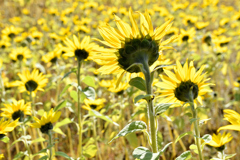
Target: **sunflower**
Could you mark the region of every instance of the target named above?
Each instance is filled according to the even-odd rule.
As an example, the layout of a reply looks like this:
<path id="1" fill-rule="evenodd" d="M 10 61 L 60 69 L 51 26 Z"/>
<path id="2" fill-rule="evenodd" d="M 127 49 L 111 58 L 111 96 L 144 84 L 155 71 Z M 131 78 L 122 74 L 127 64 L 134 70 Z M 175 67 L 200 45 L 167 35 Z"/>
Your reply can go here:
<path id="1" fill-rule="evenodd" d="M 209 22 L 199 22 L 195 23 L 196 28 L 199 30 L 200 30 L 208 26 L 209 24 Z"/>
<path id="2" fill-rule="evenodd" d="M 15 120 L 17 119 L 21 122 L 23 121 L 24 115 L 31 115 L 31 108 L 30 103 L 23 104 L 25 103 L 23 99 L 18 101 L 17 101 L 13 99 L 13 103 L 7 104 L 2 104 L 6 107 L 1 109 L 1 111 L 4 111 L 1 114 L 2 117 L 4 117 Z"/>
<path id="3" fill-rule="evenodd" d="M 18 86 L 21 93 L 27 91 L 29 94 L 31 91 L 34 97 L 35 95 L 38 90 L 40 91 L 44 91 L 43 87 L 45 87 L 48 81 L 48 79 L 44 77 L 46 76 L 42 74 L 44 73 L 39 73 L 39 71 L 38 69 L 34 69 L 31 74 L 29 70 L 23 71 L 23 73 L 18 73 L 19 78 L 20 76 L 21 81 L 18 81 L 14 82 L 14 86 Z"/>
<path id="4" fill-rule="evenodd" d="M 188 66 L 188 62 L 187 60 L 183 67 L 179 61 L 176 62 L 177 66 L 174 69 L 175 74 L 168 70 L 164 69 L 165 74 L 167 75 L 160 75 L 161 78 L 163 82 L 159 82 L 155 85 L 163 89 L 159 91 L 161 93 L 159 97 L 166 97 L 163 99 L 163 103 L 170 102 L 174 103 L 174 102 L 182 104 L 186 102 L 189 102 L 193 100 L 195 101 L 197 100 L 201 105 L 202 103 L 202 97 L 205 93 L 210 92 L 212 91 L 206 87 L 212 84 L 208 83 L 205 82 L 211 78 L 205 79 L 204 78 L 205 74 L 202 74 L 204 67 L 205 66 L 201 66 L 199 70 L 197 72 L 193 65 L 193 61 L 192 60 Z"/>
<path id="5" fill-rule="evenodd" d="M 53 123 L 55 123 L 60 117 L 61 113 L 60 111 L 56 112 L 53 111 L 53 107 L 48 113 L 46 112 L 45 111 L 43 115 L 40 120 L 36 117 L 33 117 L 35 121 L 35 123 L 33 123 L 32 122 L 31 127 L 36 128 L 40 128 L 41 132 L 44 133 L 48 134 L 49 131 L 53 129 Z"/>
<path id="6" fill-rule="evenodd" d="M 178 40 L 179 44 L 179 45 L 185 42 L 190 43 L 194 41 L 193 37 L 195 36 L 196 32 L 193 26 L 191 29 L 187 30 L 182 29 L 180 30 L 179 41 Z"/>
<path id="7" fill-rule="evenodd" d="M 0 48 L 4 49 L 10 46 L 11 46 L 11 42 L 10 44 L 7 40 L 0 40 Z"/>
<path id="8" fill-rule="evenodd" d="M 192 26 L 197 22 L 198 18 L 197 16 L 187 15 L 185 15 L 183 21 L 182 21 L 185 26 Z"/>
<path id="9" fill-rule="evenodd" d="M 87 99 L 84 100 L 85 105 L 82 106 L 83 109 L 88 110 L 88 111 L 92 109 L 98 111 L 104 107 L 104 102 L 105 102 L 107 101 L 103 98 L 101 98 L 93 100 Z"/>
<path id="10" fill-rule="evenodd" d="M 227 125 L 219 128 L 218 131 L 219 132 L 221 130 L 227 130 L 225 129 L 231 130 L 240 131 L 240 114 L 236 112 L 233 110 L 229 109 L 225 109 L 224 111 L 225 115 L 224 113 L 225 120 L 229 121 L 231 124 L 232 125 Z"/>
<path id="11" fill-rule="evenodd" d="M 9 26 L 11 27 L 7 27 L 2 30 L 3 38 L 5 36 L 11 38 L 13 38 L 23 30 L 21 28 L 17 28 L 13 26 Z"/>
<path id="12" fill-rule="evenodd" d="M 108 91 L 118 94 L 116 95 L 122 95 L 125 90 L 129 87 L 129 84 L 127 83 L 123 83 L 121 82 L 117 85 L 116 86 L 117 81 L 115 80 L 113 81 L 111 82 L 113 82 L 112 87 L 111 85 L 108 89 Z"/>
<path id="13" fill-rule="evenodd" d="M 12 122 L 10 122 L 11 120 L 10 118 L 7 122 L 4 118 L 1 118 L 0 123 L 0 139 L 2 139 L 7 133 L 12 131 L 12 129 L 13 131 L 15 127 L 19 125 L 18 120 L 18 119 Z"/>
<path id="14" fill-rule="evenodd" d="M 30 50 L 26 47 L 21 47 L 19 48 L 13 49 L 10 54 L 9 57 L 14 61 L 21 61 L 26 62 L 27 59 L 32 57 L 31 53 L 30 55 Z"/>
<path id="15" fill-rule="evenodd" d="M 61 52 L 52 51 L 54 52 L 50 52 L 43 56 L 42 59 L 43 62 L 47 63 L 51 62 L 52 63 L 56 63 L 60 56 L 61 56 Z"/>
<path id="16" fill-rule="evenodd" d="M 151 66 L 158 60 L 161 50 L 172 48 L 170 47 L 163 47 L 178 38 L 175 35 L 171 38 L 161 42 L 162 39 L 170 28 L 172 24 L 172 19 L 166 22 L 161 26 L 154 30 L 148 11 L 143 14 L 139 12 L 140 16 L 140 31 L 133 16 L 134 15 L 130 7 L 129 15 L 132 27 L 128 24 L 122 21 L 119 17 L 115 15 L 115 19 L 118 30 L 108 25 L 99 26 L 98 30 L 105 41 L 97 40 L 111 48 L 99 48 L 98 52 L 99 54 L 95 55 L 95 59 L 98 59 L 101 65 L 104 65 L 98 70 L 104 74 L 108 74 L 117 73 L 120 80 L 126 72 L 127 77 L 131 77 L 131 74 L 137 74 L 142 72 L 139 67 L 134 64 L 143 63 L 148 63 L 149 66 Z"/>
<path id="17" fill-rule="evenodd" d="M 213 134 L 212 139 L 213 140 L 208 143 L 207 144 L 215 148 L 220 151 L 224 149 L 225 148 L 224 145 L 232 140 L 233 136 L 232 138 L 231 133 L 226 134 L 225 132 L 222 134 L 220 133 L 216 135 L 217 134 Z"/>
<path id="18" fill-rule="evenodd" d="M 5 158 L 4 155 L 5 154 L 0 154 L 0 160 L 3 160 Z"/>
<path id="19" fill-rule="evenodd" d="M 92 60 L 94 54 L 96 49 L 100 47 L 94 43 L 90 43 L 90 36 L 85 36 L 82 41 L 78 40 L 76 36 L 74 34 L 73 36 L 73 41 L 67 38 L 66 39 L 64 42 L 67 46 L 66 51 L 65 49 L 66 53 L 65 52 L 64 56 L 72 57 L 74 56 L 79 60 Z"/>

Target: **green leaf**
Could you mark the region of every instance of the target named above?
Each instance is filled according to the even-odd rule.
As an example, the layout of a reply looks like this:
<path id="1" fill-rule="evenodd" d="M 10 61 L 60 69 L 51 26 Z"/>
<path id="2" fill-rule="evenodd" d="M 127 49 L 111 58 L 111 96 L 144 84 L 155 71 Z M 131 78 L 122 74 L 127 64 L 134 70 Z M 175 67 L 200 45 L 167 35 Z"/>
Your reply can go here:
<path id="1" fill-rule="evenodd" d="M 94 116 L 98 118 L 100 118 L 108 122 L 113 123 L 113 124 L 118 126 L 118 124 L 114 122 L 113 121 L 112 119 L 107 116 L 104 115 L 95 110 L 90 110 L 89 113 L 90 116 Z"/>
<path id="2" fill-rule="evenodd" d="M 173 66 L 171 65 L 158 65 L 160 66 L 156 66 L 152 72 L 159 70 L 158 69 L 170 66 Z"/>
<path id="3" fill-rule="evenodd" d="M 27 151 L 23 152 L 21 151 L 15 155 L 13 159 L 14 160 L 18 160 L 22 157 L 26 155 L 28 155 Z"/>
<path id="4" fill-rule="evenodd" d="M 146 91 L 146 84 L 145 80 L 144 80 L 140 77 L 136 77 L 132 79 L 129 81 L 129 83 L 130 85 L 135 87 L 143 91 Z"/>
<path id="5" fill-rule="evenodd" d="M 233 154 L 225 155 L 225 159 L 229 159 L 235 156 L 236 154 L 237 153 Z"/>
<path id="6" fill-rule="evenodd" d="M 72 68 L 71 71 L 67 72 L 63 77 L 61 80 L 62 80 L 67 77 L 72 73 L 76 73 L 76 68 Z"/>
<path id="7" fill-rule="evenodd" d="M 190 124 L 191 124 L 199 119 L 200 118 L 191 118 L 190 120 Z"/>
<path id="8" fill-rule="evenodd" d="M 92 76 L 87 76 L 81 81 L 87 85 L 95 88 L 96 87 L 94 77 Z"/>
<path id="9" fill-rule="evenodd" d="M 147 128 L 147 126 L 145 122 L 141 121 L 136 121 L 132 122 L 126 126 L 108 143 L 110 143 L 115 139 L 119 137 L 125 136 L 129 134 L 130 133 L 141 131 L 146 130 Z"/>
<path id="10" fill-rule="evenodd" d="M 134 98 L 134 103 L 137 103 L 139 100 L 144 99 L 147 101 L 148 101 L 154 96 L 150 94 L 146 94 L 148 95 L 138 95 L 138 96 Z"/>
<path id="11" fill-rule="evenodd" d="M 181 138 L 182 138 L 187 135 L 192 135 L 193 134 L 192 131 L 188 131 L 190 132 L 181 133 L 183 134 L 179 135 L 175 141 L 176 144 Z"/>
<path id="12" fill-rule="evenodd" d="M 47 160 L 48 159 L 48 155 L 46 155 L 44 156 L 37 160 Z"/>
<path id="13" fill-rule="evenodd" d="M 72 158 L 65 153 L 63 152 L 57 151 L 59 152 L 55 152 L 55 155 L 58 156 L 62 156 L 63 157 L 71 160 Z"/>
<path id="14" fill-rule="evenodd" d="M 140 159 L 141 160 L 159 160 L 160 155 L 161 155 L 172 142 L 171 142 L 166 145 L 165 146 L 160 152 L 156 153 L 152 153 L 149 149 L 144 147 L 140 147 L 136 148 L 133 152 L 133 157 L 136 158 Z"/>
<path id="15" fill-rule="evenodd" d="M 155 111 L 155 115 L 159 115 L 163 113 L 168 110 L 168 108 L 174 103 L 160 103 L 162 104 L 158 104 L 155 108 L 154 106 Z"/>
<path id="16" fill-rule="evenodd" d="M 96 94 L 94 88 L 90 87 L 86 87 L 82 92 L 86 95 L 87 98 L 91 100 L 95 100 Z"/>
<path id="17" fill-rule="evenodd" d="M 91 158 L 95 156 L 97 152 L 97 146 L 93 144 L 91 145 L 86 146 L 88 147 L 83 147 L 83 155 L 89 158 Z"/>
<path id="18" fill-rule="evenodd" d="M 31 141 L 31 144 L 38 142 L 42 142 L 46 140 L 45 139 L 41 137 L 36 139 L 35 139 Z"/>
<path id="19" fill-rule="evenodd" d="M 210 143 L 208 142 L 212 141 L 212 136 L 208 134 L 206 134 L 201 138 L 207 143 Z"/>
<path id="20" fill-rule="evenodd" d="M 63 100 L 65 101 L 60 102 L 54 109 L 55 112 L 61 109 L 62 108 L 66 107 L 67 100 Z"/>
<path id="21" fill-rule="evenodd" d="M 68 118 L 65 118 L 65 119 L 61 121 L 56 123 L 54 127 L 54 128 L 58 128 L 62 126 L 73 122 Z"/>
<path id="22" fill-rule="evenodd" d="M 35 155 L 46 152 L 47 150 L 48 149 L 49 149 L 55 145 L 53 144 L 51 145 L 50 145 L 43 149 L 38 152 L 39 153 L 33 154 Z"/>
<path id="23" fill-rule="evenodd" d="M 72 84 L 67 84 L 69 85 L 66 85 L 60 94 L 59 97 L 62 97 L 63 93 L 64 94 L 68 88 L 72 86 Z"/>
<path id="24" fill-rule="evenodd" d="M 198 149 L 196 145 L 195 144 L 191 144 L 189 147 L 189 149 L 190 149 L 196 153 L 197 155 L 198 153 Z"/>
<path id="25" fill-rule="evenodd" d="M 184 152 L 179 156 L 174 160 L 189 160 L 192 156 L 190 151 L 186 151 Z"/>
<path id="26" fill-rule="evenodd" d="M 78 96 L 76 91 L 72 90 L 70 93 L 70 95 L 76 103 L 78 100 Z"/>
<path id="27" fill-rule="evenodd" d="M 5 136 L 1 139 L 0 139 L 2 142 L 7 143 L 9 142 L 9 138 L 6 136 Z"/>

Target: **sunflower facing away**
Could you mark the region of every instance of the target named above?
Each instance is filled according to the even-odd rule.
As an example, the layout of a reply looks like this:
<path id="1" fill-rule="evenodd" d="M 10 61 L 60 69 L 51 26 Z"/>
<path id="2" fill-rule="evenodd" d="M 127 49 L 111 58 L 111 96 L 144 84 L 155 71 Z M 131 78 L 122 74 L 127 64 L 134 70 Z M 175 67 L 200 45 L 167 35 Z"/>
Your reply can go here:
<path id="1" fill-rule="evenodd" d="M 28 48 L 24 47 L 19 47 L 21 48 L 13 49 L 12 51 L 9 56 L 10 56 L 10 58 L 14 61 L 21 61 L 26 62 L 27 59 L 32 57 L 31 53 L 30 55 L 30 50 Z"/>
<path id="2" fill-rule="evenodd" d="M 49 131 L 53 129 L 53 123 L 55 123 L 59 118 L 61 114 L 61 112 L 60 111 L 56 112 L 53 111 L 53 107 L 48 113 L 46 112 L 45 111 L 43 115 L 40 120 L 36 117 L 33 117 L 35 121 L 35 123 L 33 123 L 32 122 L 31 127 L 36 128 L 40 128 L 41 132 L 44 133 L 48 134 Z"/>
<path id="3" fill-rule="evenodd" d="M 7 120 L 4 119 L 6 118 L 1 118 L 0 123 L 0 139 L 2 139 L 7 133 L 12 131 L 12 129 L 13 131 L 15 127 L 19 125 L 18 120 L 16 120 L 12 122 L 11 121 L 10 123 L 11 119 Z"/>
<path id="4" fill-rule="evenodd" d="M 17 101 L 13 99 L 13 103 L 7 104 L 2 104 L 6 107 L 1 109 L 1 111 L 4 111 L 1 114 L 2 117 L 4 117 L 15 120 L 18 119 L 19 119 L 20 122 L 23 121 L 24 115 L 31 115 L 31 108 L 30 103 L 23 104 L 25 103 L 23 99 L 18 101 Z"/>
<path id="5" fill-rule="evenodd" d="M 135 21 L 131 7 L 129 10 L 129 15 L 132 27 L 120 19 L 119 17 L 115 15 L 115 21 L 118 29 L 112 27 L 107 24 L 99 27 L 98 29 L 101 35 L 105 41 L 95 39 L 110 48 L 99 48 L 98 51 L 99 54 L 95 55 L 95 59 L 99 59 L 96 62 L 103 66 L 98 70 L 104 74 L 110 74 L 114 73 L 118 74 L 118 80 L 122 78 L 126 72 L 127 77 L 131 77 L 131 74 L 137 74 L 141 72 L 140 68 L 133 64 L 138 64 L 144 62 L 151 66 L 158 60 L 161 50 L 166 49 L 173 48 L 166 45 L 174 41 L 178 36 L 174 36 L 169 39 L 162 41 L 162 39 L 170 28 L 172 24 L 172 19 L 166 22 L 161 26 L 155 29 L 154 30 L 148 10 L 144 13 L 137 12 L 140 16 L 140 29 L 138 28 L 136 20 Z"/>
<path id="6" fill-rule="evenodd" d="M 219 132 L 221 130 L 231 130 L 240 131 L 240 114 L 236 112 L 233 110 L 229 109 L 225 109 L 224 111 L 225 115 L 224 113 L 225 120 L 229 121 L 231 124 L 232 125 L 227 125 L 219 128 L 218 131 Z"/>
<path id="7" fill-rule="evenodd" d="M 208 143 L 207 144 L 214 147 L 219 150 L 223 150 L 224 149 L 224 145 L 232 140 L 233 136 L 232 138 L 231 133 L 226 134 L 225 131 L 221 136 L 221 133 L 217 134 L 218 135 L 213 134 L 212 139 L 213 140 Z"/>
<path id="8" fill-rule="evenodd" d="M 19 78 L 20 76 L 21 81 L 16 81 L 14 84 L 14 85 L 19 87 L 20 92 L 25 92 L 26 90 L 29 94 L 31 91 L 34 97 L 35 95 L 38 90 L 40 91 L 44 91 L 43 87 L 45 87 L 48 81 L 48 79 L 44 77 L 46 76 L 42 74 L 44 73 L 39 73 L 39 71 L 38 69 L 34 69 L 31 74 L 29 70 L 23 71 L 23 73 L 18 73 Z"/>
<path id="9" fill-rule="evenodd" d="M 206 93 L 211 91 L 208 87 L 211 83 L 205 83 L 211 78 L 204 79 L 205 74 L 202 74 L 204 67 L 205 66 L 201 66 L 199 70 L 197 71 L 193 65 L 193 61 L 192 60 L 188 66 L 188 62 L 187 60 L 183 67 L 179 61 L 176 62 L 177 66 L 174 69 L 174 73 L 168 70 L 163 69 L 166 74 L 167 75 L 160 75 L 162 82 L 160 82 L 156 83 L 156 86 L 161 88 L 162 90 L 158 91 L 161 93 L 159 97 L 164 97 L 162 103 L 173 102 L 180 103 L 182 104 L 186 102 L 190 102 L 192 100 L 196 101 L 197 100 L 201 105 L 202 103 L 202 96 Z"/>
<path id="10" fill-rule="evenodd" d="M 90 41 L 90 36 L 85 36 L 81 42 L 74 34 L 73 36 L 73 41 L 67 38 L 66 39 L 64 42 L 67 46 L 67 48 L 65 48 L 65 52 L 64 56 L 73 57 L 75 56 L 78 60 L 92 60 L 94 54 L 96 49 L 100 47 L 96 44 L 92 42 L 91 44 Z"/>

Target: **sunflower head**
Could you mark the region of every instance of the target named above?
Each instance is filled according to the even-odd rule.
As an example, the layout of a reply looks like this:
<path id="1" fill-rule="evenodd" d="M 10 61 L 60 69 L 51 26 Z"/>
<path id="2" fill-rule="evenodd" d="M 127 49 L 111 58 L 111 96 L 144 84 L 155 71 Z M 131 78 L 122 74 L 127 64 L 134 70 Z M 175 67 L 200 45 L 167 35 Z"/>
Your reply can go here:
<path id="1" fill-rule="evenodd" d="M 232 137 L 231 133 L 226 134 L 226 132 L 222 133 L 224 134 L 219 133 L 216 135 L 217 134 L 213 134 L 212 139 L 213 140 L 208 143 L 207 144 L 214 147 L 219 151 L 223 151 L 225 148 L 225 144 L 231 141 L 233 137 Z"/>
<path id="2" fill-rule="evenodd" d="M 207 87 L 212 84 L 205 82 L 210 79 L 204 79 L 205 74 L 202 74 L 204 67 L 204 66 L 200 67 L 200 68 L 197 72 L 193 65 L 193 61 L 191 61 L 189 65 L 187 60 L 183 67 L 179 61 L 176 61 L 177 65 L 174 69 L 175 73 L 172 73 L 172 72 L 168 70 L 164 70 L 167 76 L 163 75 L 159 75 L 163 81 L 156 84 L 158 87 L 162 88 L 160 97 L 165 97 L 163 101 L 166 102 L 178 102 L 182 104 L 186 102 L 192 102 L 197 99 L 202 105 L 202 96 L 206 93 L 211 91 L 212 90 Z"/>
<path id="3" fill-rule="evenodd" d="M 10 119 L 17 120 L 15 119 L 19 119 L 20 122 L 22 122 L 24 118 L 24 115 L 31 115 L 31 107 L 29 103 L 25 104 L 24 100 L 21 100 L 17 101 L 13 99 L 13 102 L 9 104 L 4 104 L 4 108 L 0 109 L 4 112 L 1 113 L 1 116 L 6 117 Z"/>
<path id="4" fill-rule="evenodd" d="M 85 105 L 81 107 L 86 110 L 91 110 L 92 109 L 98 111 L 104 107 L 104 102 L 106 102 L 106 100 L 102 98 L 98 98 L 100 99 L 91 100 L 87 99 L 84 100 Z"/>
<path id="5" fill-rule="evenodd" d="M 10 119 L 6 121 L 5 118 L 1 118 L 0 123 L 0 139 L 4 137 L 7 133 L 12 131 L 15 127 L 19 125 L 18 120 L 18 119 L 14 121 L 11 122 L 11 119 Z"/>
<path id="6" fill-rule="evenodd" d="M 169 39 L 162 41 L 163 37 L 167 34 L 167 31 L 171 28 L 172 22 L 171 24 L 172 19 L 166 22 L 161 26 L 155 29 L 153 29 L 151 18 L 148 11 L 144 13 L 137 12 L 140 16 L 140 28 L 139 28 L 132 12 L 131 7 L 129 10 L 129 15 L 131 26 L 123 21 L 117 16 L 115 14 L 115 21 L 118 29 L 112 27 L 108 24 L 100 26 L 98 29 L 101 35 L 105 41 L 97 40 L 110 48 L 101 49 L 97 50 L 99 54 L 94 57 L 100 60 L 99 62 L 104 66 L 99 69 L 100 72 L 107 74 L 120 72 L 121 74 L 128 73 L 130 74 L 135 73 L 139 73 L 142 71 L 137 64 L 141 64 L 150 66 L 154 64 L 158 60 L 159 54 L 162 49 L 168 49 L 172 47 L 166 47 L 164 46 L 174 41 L 178 36 L 174 36 Z"/>
<path id="7" fill-rule="evenodd" d="M 24 47 L 19 47 L 21 48 L 13 49 L 12 51 L 9 56 L 10 56 L 10 58 L 14 61 L 24 61 L 24 63 L 27 59 L 32 57 L 31 53 L 30 55 L 30 50 L 28 48 Z"/>
<path id="8" fill-rule="evenodd" d="M 44 73 L 39 73 L 39 71 L 38 69 L 34 69 L 31 74 L 30 71 L 27 70 L 22 73 L 18 73 L 19 78 L 20 76 L 21 81 L 17 81 L 12 85 L 17 86 L 18 86 L 20 90 L 20 92 L 24 92 L 27 91 L 29 93 L 33 93 L 33 96 L 35 96 L 35 95 L 38 90 L 40 91 L 44 91 L 43 87 L 45 87 L 48 81 L 48 79 L 44 77 L 46 76 L 42 74 Z"/>
<path id="9" fill-rule="evenodd" d="M 36 122 L 30 125 L 34 128 L 38 128 L 40 129 L 42 133 L 48 134 L 49 131 L 53 129 L 53 123 L 55 123 L 59 118 L 61 114 L 61 112 L 54 112 L 52 108 L 48 113 L 46 112 L 45 111 L 43 115 L 40 120 L 36 117 L 33 117 L 35 121 Z"/>

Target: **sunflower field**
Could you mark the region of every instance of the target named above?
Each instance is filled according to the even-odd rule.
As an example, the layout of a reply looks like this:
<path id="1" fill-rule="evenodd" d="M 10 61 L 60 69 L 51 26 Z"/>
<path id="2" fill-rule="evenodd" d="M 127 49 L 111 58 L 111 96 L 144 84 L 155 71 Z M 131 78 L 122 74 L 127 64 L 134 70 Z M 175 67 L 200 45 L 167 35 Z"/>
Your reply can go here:
<path id="1" fill-rule="evenodd" d="M 77 0 L 0 0 L 0 143 L 0 160 L 231 160 L 240 160 L 240 1 L 236 0 Z"/>

